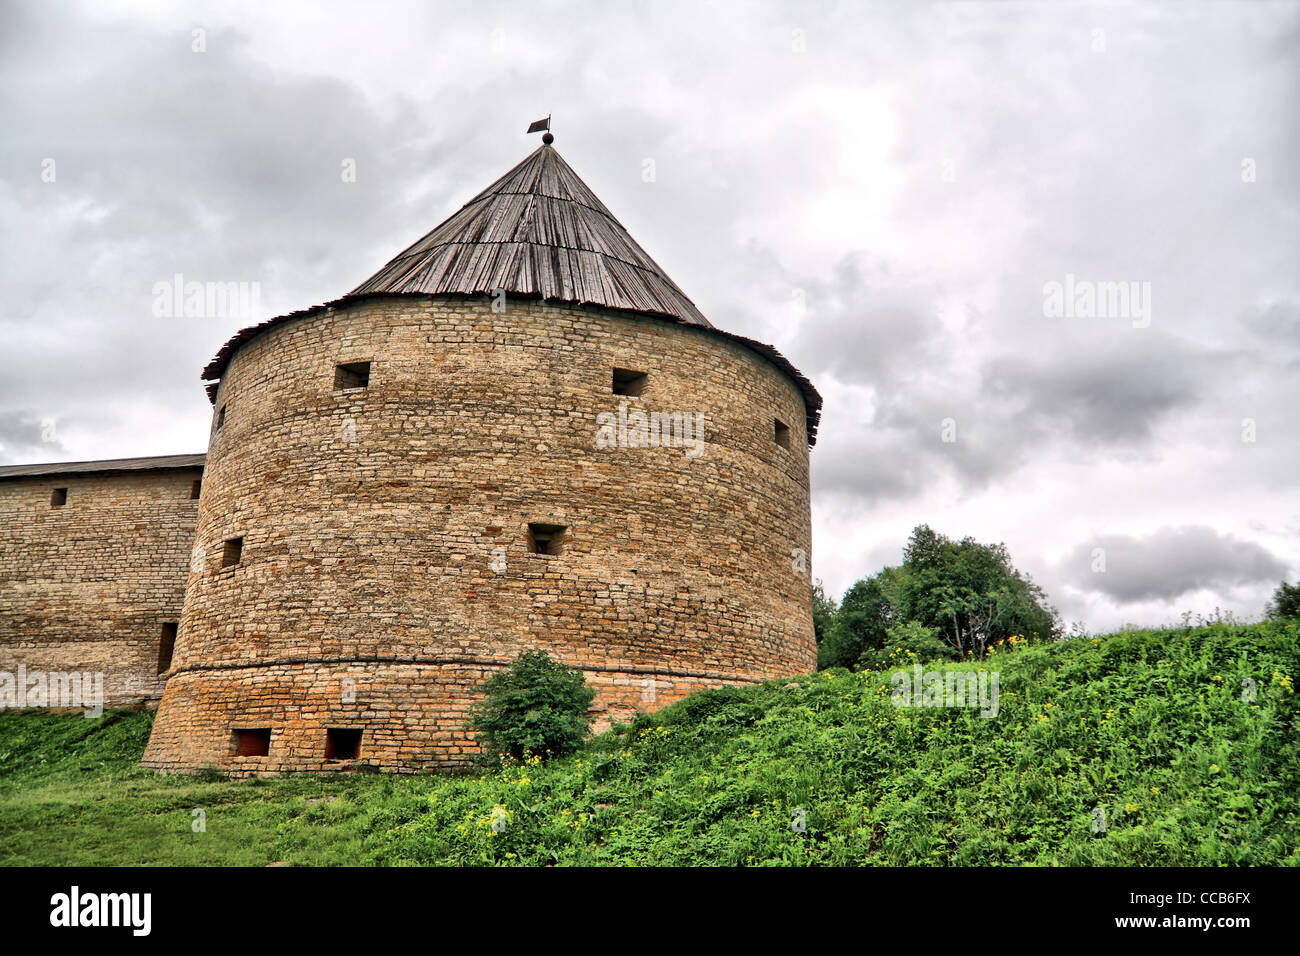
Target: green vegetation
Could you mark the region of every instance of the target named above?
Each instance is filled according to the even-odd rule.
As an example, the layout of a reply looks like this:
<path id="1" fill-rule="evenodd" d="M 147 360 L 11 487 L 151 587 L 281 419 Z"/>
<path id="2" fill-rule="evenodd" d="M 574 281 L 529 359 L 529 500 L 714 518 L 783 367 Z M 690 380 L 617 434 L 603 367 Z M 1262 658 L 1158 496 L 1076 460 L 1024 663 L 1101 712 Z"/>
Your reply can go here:
<path id="1" fill-rule="evenodd" d="M 471 709 L 471 722 L 486 758 L 496 765 L 498 756 L 523 760 L 535 755 L 545 760 L 575 752 L 589 734 L 590 724 L 588 712 L 596 692 L 587 685 L 582 671 L 554 661 L 544 652 L 530 651 L 521 654 L 506 668 L 492 675 L 480 686 L 485 696 Z"/>
<path id="2" fill-rule="evenodd" d="M 1294 585 L 1289 584 L 1283 580 L 1275 591 L 1265 610 L 1265 616 L 1270 619 L 1278 620 L 1287 619 L 1300 619 L 1300 582 Z"/>
<path id="3" fill-rule="evenodd" d="M 970 538 L 954 541 L 922 524 L 915 528 L 905 548 L 902 565 L 887 568 L 852 585 L 837 608 L 818 587 L 813 591 L 819 668 L 874 669 L 885 665 L 892 652 L 916 651 L 924 659 L 980 657 L 1013 636 L 1035 643 L 1060 637 L 1060 625 L 1041 588 L 1014 567 L 1004 544 L 981 544 Z"/>
<path id="4" fill-rule="evenodd" d="M 359 863 L 364 857 L 363 834 L 354 827 L 334 826 L 358 811 L 361 801 L 381 797 L 380 776 L 354 775 L 327 780 L 298 777 L 258 780 L 227 780 L 211 773 L 182 776 L 161 775 L 138 767 L 154 719 L 151 712 L 110 711 L 93 720 L 79 713 L 24 712 L 0 712 L 0 864 L 18 865 L 260 865 L 284 859 L 316 865 Z M 206 832 L 196 832 L 195 808 L 204 811 Z"/>
<path id="5" fill-rule="evenodd" d="M 968 708 L 900 708 L 891 704 L 889 671 L 830 671 L 750 688 L 705 692 L 588 742 L 577 754 L 548 762 L 516 762 L 479 777 L 397 777 L 362 774 L 235 781 L 158 775 L 136 768 L 152 719 L 148 713 L 111 713 L 93 721 L 77 714 L 0 713 L 0 860 L 12 864 L 214 863 L 553 864 L 1008 864 L 1133 865 L 1300 864 L 1300 714 L 1292 684 L 1300 655 L 1300 620 L 1241 626 L 1223 624 L 999 647 L 983 660 L 944 664 L 947 670 L 998 673 L 1001 704 L 991 720 Z M 206 810 L 206 832 L 192 832 L 194 808 Z"/>

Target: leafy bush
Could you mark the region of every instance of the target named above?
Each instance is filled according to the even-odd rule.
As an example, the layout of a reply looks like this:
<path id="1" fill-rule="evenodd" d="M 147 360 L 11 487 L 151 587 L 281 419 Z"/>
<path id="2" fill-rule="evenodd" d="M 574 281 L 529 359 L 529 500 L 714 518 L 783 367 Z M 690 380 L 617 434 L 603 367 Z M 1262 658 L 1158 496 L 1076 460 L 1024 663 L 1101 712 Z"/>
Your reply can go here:
<path id="1" fill-rule="evenodd" d="M 531 651 L 522 654 L 508 667 L 489 678 L 480 688 L 486 696 L 471 709 L 471 723 L 486 756 L 507 755 L 517 760 L 525 760 L 531 756 L 545 759 L 570 753 L 577 749 L 588 734 L 590 722 L 587 711 L 596 693 L 587 684 L 581 671 L 555 661 L 543 652 Z"/>
<path id="2" fill-rule="evenodd" d="M 917 663 L 952 660 L 957 657 L 954 649 L 939 637 L 936 630 L 914 621 L 907 621 L 889 628 L 884 648 L 864 650 L 857 663 L 857 670 L 880 670 Z"/>

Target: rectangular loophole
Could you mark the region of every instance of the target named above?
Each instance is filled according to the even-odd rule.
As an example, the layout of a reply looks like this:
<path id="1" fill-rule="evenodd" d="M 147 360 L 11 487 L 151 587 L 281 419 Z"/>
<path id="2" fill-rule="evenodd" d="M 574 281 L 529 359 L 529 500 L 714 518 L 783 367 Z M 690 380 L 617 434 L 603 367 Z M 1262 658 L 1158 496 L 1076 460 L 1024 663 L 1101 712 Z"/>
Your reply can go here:
<path id="1" fill-rule="evenodd" d="M 171 665 L 178 628 L 178 622 L 162 622 L 157 673 L 161 674 L 167 671 Z"/>
<path id="2" fill-rule="evenodd" d="M 528 545 L 530 553 L 548 555 L 557 555 L 561 553 L 564 536 L 567 526 L 543 523 L 529 523 L 528 528 Z"/>
<path id="3" fill-rule="evenodd" d="M 255 728 L 253 729 L 233 729 L 232 734 L 232 751 L 235 756 L 246 757 L 268 757 L 271 734 L 271 728 Z"/>
<path id="4" fill-rule="evenodd" d="M 325 759 L 330 760 L 354 760 L 360 756 L 360 748 L 363 730 L 355 728 L 326 728 L 326 744 Z"/>
<path id="5" fill-rule="evenodd" d="M 62 507 L 67 504 L 68 492 L 68 488 L 53 488 L 50 502 L 52 507 Z"/>
<path id="6" fill-rule="evenodd" d="M 774 421 L 774 438 L 776 443 L 783 448 L 790 449 L 790 427 L 778 419 Z"/>
<path id="7" fill-rule="evenodd" d="M 190 493 L 190 500 L 196 500 L 200 498 L 202 481 L 201 479 L 195 479 L 192 483 Z"/>
<path id="8" fill-rule="evenodd" d="M 371 363 L 367 361 L 353 363 L 337 364 L 334 385 L 335 390 L 342 390 L 362 388 L 368 387 Z"/>
<path id="9" fill-rule="evenodd" d="M 224 543 L 222 561 L 222 567 L 227 567 L 236 565 L 240 563 L 242 559 L 243 536 L 238 538 L 227 539 Z"/>
<path id="10" fill-rule="evenodd" d="M 641 395 L 648 381 L 648 373 L 614 367 L 612 381 L 612 392 L 617 395 L 636 396 Z"/>
<path id="11" fill-rule="evenodd" d="M 216 429 L 220 430 L 224 424 L 226 417 L 227 405 L 222 405 L 218 411 L 216 423 Z"/>

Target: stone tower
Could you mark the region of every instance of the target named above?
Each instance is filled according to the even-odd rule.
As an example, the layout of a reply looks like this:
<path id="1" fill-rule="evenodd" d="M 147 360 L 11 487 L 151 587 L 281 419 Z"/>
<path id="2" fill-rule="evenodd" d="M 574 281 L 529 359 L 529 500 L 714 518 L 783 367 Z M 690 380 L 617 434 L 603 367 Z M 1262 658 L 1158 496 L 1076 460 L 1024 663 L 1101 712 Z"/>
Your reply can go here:
<path id="1" fill-rule="evenodd" d="M 214 766 L 231 773 L 333 769 L 361 762 L 398 771 L 464 765 L 476 749 L 464 719 L 478 683 L 528 648 L 581 668 L 597 690 L 596 725 L 658 707 L 700 689 L 803 673 L 816 664 L 811 611 L 809 457 L 822 401 L 812 386 L 773 348 L 714 328 L 547 143 L 348 295 L 325 305 L 268 320 L 233 337 L 204 371 L 215 412 L 197 520 L 197 538 L 172 662 L 144 765 L 166 770 Z"/>

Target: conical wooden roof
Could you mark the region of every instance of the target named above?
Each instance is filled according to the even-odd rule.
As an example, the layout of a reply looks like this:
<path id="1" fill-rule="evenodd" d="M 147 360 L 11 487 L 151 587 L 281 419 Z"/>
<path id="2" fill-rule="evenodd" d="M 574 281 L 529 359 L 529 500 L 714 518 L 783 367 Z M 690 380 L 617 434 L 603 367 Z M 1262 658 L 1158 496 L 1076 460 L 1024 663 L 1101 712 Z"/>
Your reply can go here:
<path id="1" fill-rule="evenodd" d="M 712 334 L 741 344 L 770 361 L 798 385 L 806 405 L 808 445 L 815 443 L 823 400 L 811 383 L 773 346 L 714 327 L 629 234 L 549 144 L 542 146 L 346 296 L 317 306 L 277 316 L 235 333 L 202 371 L 210 401 L 215 402 L 219 381 L 232 357 L 247 342 L 279 324 L 315 317 L 371 297 L 414 295 L 490 295 L 499 290 L 515 295 L 634 311 L 709 330 Z"/>
<path id="2" fill-rule="evenodd" d="M 397 256 L 348 295 L 379 293 L 456 294 L 490 294 L 496 291 L 554 301 L 596 305 L 673 317 L 686 324 L 712 328 L 700 311 L 652 259 L 552 147 L 544 144 L 445 221 Z"/>

